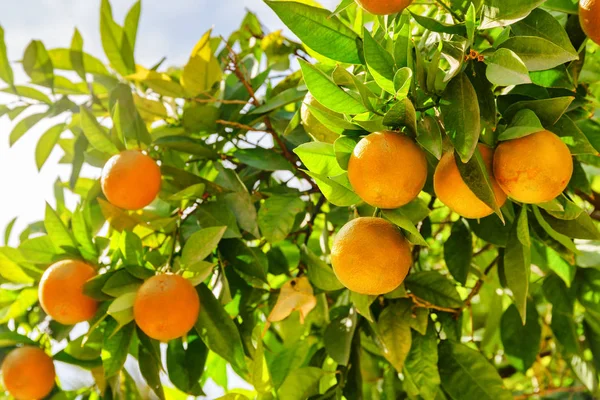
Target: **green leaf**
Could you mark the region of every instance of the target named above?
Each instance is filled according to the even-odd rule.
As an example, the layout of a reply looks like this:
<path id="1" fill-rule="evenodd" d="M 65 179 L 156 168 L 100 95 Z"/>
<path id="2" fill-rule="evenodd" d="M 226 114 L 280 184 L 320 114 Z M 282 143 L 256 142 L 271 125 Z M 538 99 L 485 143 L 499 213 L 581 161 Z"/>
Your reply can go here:
<path id="1" fill-rule="evenodd" d="M 223 199 L 228 207 L 235 215 L 240 227 L 256 237 L 260 237 L 257 224 L 257 213 L 251 197 L 238 175 L 232 170 L 224 168 L 220 163 L 214 166 L 219 172 L 215 182 L 225 188 L 234 192 L 218 196 L 217 201 Z"/>
<path id="2" fill-rule="evenodd" d="M 571 76 L 565 65 L 561 65 L 550 70 L 531 72 L 530 77 L 532 81 L 535 85 L 542 86 L 548 88 L 561 88 L 569 90 L 575 90 L 575 85 Z"/>
<path id="3" fill-rule="evenodd" d="M 208 203 L 204 203 L 200 205 L 195 213 L 199 224 L 201 228 L 206 228 L 216 226 L 225 226 L 228 228 L 223 235 L 225 239 L 242 237 L 239 230 L 235 216 L 223 202 L 210 202 Z"/>
<path id="4" fill-rule="evenodd" d="M 76 249 L 75 241 L 71 233 L 67 228 L 56 212 L 47 202 L 45 212 L 44 225 L 49 237 L 57 248 L 73 250 Z"/>
<path id="5" fill-rule="evenodd" d="M 124 31 L 127 36 L 131 49 L 135 49 L 138 28 L 141 11 L 141 2 L 142 1 L 138 0 L 130 9 L 127 14 L 125 20 L 124 27 Z"/>
<path id="6" fill-rule="evenodd" d="M 344 287 L 337 278 L 333 270 L 322 260 L 305 245 L 301 245 L 301 259 L 303 263 L 305 263 L 308 269 L 308 276 L 311 283 L 318 288 L 327 291 L 333 291 L 341 289 Z"/>
<path id="7" fill-rule="evenodd" d="M 266 360 L 262 336 L 260 332 L 261 328 L 259 324 L 254 328 L 254 332 L 253 336 L 258 336 L 256 349 L 251 365 L 250 378 L 251 376 L 250 382 L 257 392 L 264 395 L 270 395 L 273 389 L 273 385 Z"/>
<path id="8" fill-rule="evenodd" d="M 466 36 L 466 28 L 464 24 L 450 25 L 436 20 L 436 19 L 416 14 L 410 12 L 411 15 L 415 20 L 418 24 L 431 31 L 435 32 L 451 34 L 455 34 L 463 36 Z"/>
<path id="9" fill-rule="evenodd" d="M 77 71 L 78 67 L 73 64 L 73 49 L 57 48 L 49 50 L 48 51 L 49 56 L 55 69 L 60 70 Z M 82 61 L 86 72 L 92 74 L 107 77 L 111 75 L 100 60 L 82 51 Z"/>
<path id="10" fill-rule="evenodd" d="M 243 241 L 236 239 L 221 240 L 219 246 L 219 250 L 222 255 L 238 272 L 244 276 L 252 278 L 261 282 L 267 282 L 268 260 L 266 254 L 259 248 L 246 246 Z"/>
<path id="11" fill-rule="evenodd" d="M 26 86 L 17 85 L 3 89 L 0 90 L 0 91 L 18 96 L 40 101 L 49 105 L 52 105 L 52 102 L 49 97 L 45 94 L 34 88 Z"/>
<path id="12" fill-rule="evenodd" d="M 273 244 L 284 240 L 289 234 L 293 227 L 296 215 L 305 210 L 305 203 L 300 198 L 291 196 L 282 196 L 274 195 L 265 200 L 258 212 L 258 224 L 261 232 L 268 241 Z"/>
<path id="13" fill-rule="evenodd" d="M 438 345 L 439 359 L 438 366 L 443 389 L 452 399 L 478 399 L 501 400 L 509 400 L 513 398 L 510 392 L 504 389 L 502 380 L 495 368 L 487 360 L 481 353 L 460 343 L 444 340 Z"/>
<path id="14" fill-rule="evenodd" d="M 444 244 L 444 259 L 449 270 L 455 280 L 465 286 L 467 278 L 471 265 L 473 250 L 472 237 L 469 228 L 462 219 L 455 222 L 452 226 L 451 234 Z"/>
<path id="15" fill-rule="evenodd" d="M 541 214 L 540 210 L 536 205 L 532 205 L 534 215 L 538 223 L 550 237 L 558 242 L 571 251 L 577 254 L 577 249 L 572 239 L 566 236 L 555 231 L 548 223 Z"/>
<path id="16" fill-rule="evenodd" d="M 443 104 L 441 110 L 445 128 L 448 135 L 460 157 L 463 162 L 467 162 L 472 156 L 476 148 L 480 133 L 480 110 L 477 98 L 477 94 L 467 76 L 462 73 L 450 81 L 442 97 Z"/>
<path id="17" fill-rule="evenodd" d="M 167 348 L 166 357 L 167 369 L 170 381 L 179 389 L 186 393 L 196 396 L 203 396 L 204 394 L 199 382 L 203 373 L 208 353 L 208 349 L 202 340 L 199 337 L 193 336 L 188 338 L 185 348 L 182 339 L 176 339 L 169 342 Z"/>
<path id="18" fill-rule="evenodd" d="M 38 40 L 32 40 L 25 51 L 22 62 L 24 70 L 31 79 L 33 83 L 44 85 L 52 89 L 54 81 L 54 68 L 52 62 L 46 49 L 42 42 Z"/>
<path id="19" fill-rule="evenodd" d="M 372 37 L 366 27 L 363 29 L 364 45 L 363 47 L 365 60 L 369 70 L 375 81 L 381 88 L 391 94 L 395 94 L 396 90 L 394 85 L 395 67 L 393 58 L 389 52 L 385 49 L 376 41 Z"/>
<path id="20" fill-rule="evenodd" d="M 7 49 L 5 42 L 5 35 L 4 30 L 0 25 L 0 78 L 9 85 L 13 85 L 14 81 L 14 77 L 12 68 L 8 59 Z"/>
<path id="21" fill-rule="evenodd" d="M 335 155 L 339 165 L 343 170 L 347 170 L 349 161 L 357 142 L 355 139 L 345 136 L 340 136 L 334 143 L 334 147 Z"/>
<path id="22" fill-rule="evenodd" d="M 333 176 L 345 173 L 338 163 L 334 146 L 328 143 L 318 142 L 309 142 L 299 146 L 294 149 L 294 153 L 296 153 L 302 162 L 310 171 L 321 175 Z"/>
<path id="23" fill-rule="evenodd" d="M 384 309 L 379 317 L 377 324 L 383 348 L 383 355 L 399 373 L 402 371 L 406 359 L 411 348 L 411 337 L 410 320 L 412 316 L 411 308 L 412 302 L 408 300 L 401 300 L 391 304 Z"/>
<path id="24" fill-rule="evenodd" d="M 25 315 L 29 309 L 35 305 L 38 301 L 38 292 L 37 288 L 25 288 L 19 292 L 18 296 L 11 304 L 0 311 L 0 324 L 7 324 L 11 320 L 19 318 Z"/>
<path id="25" fill-rule="evenodd" d="M 14 217 L 6 226 L 4 234 L 4 245 L 7 246 L 9 244 L 12 231 L 18 217 Z"/>
<path id="26" fill-rule="evenodd" d="M 361 294 L 354 292 L 350 292 L 351 300 L 355 307 L 357 312 L 371 322 L 374 322 L 374 318 L 372 313 L 370 309 L 371 304 L 372 304 L 378 296 Z"/>
<path id="27" fill-rule="evenodd" d="M 151 140 L 145 123 L 142 119 L 136 107 L 130 87 L 120 83 L 110 94 L 110 107 L 112 111 L 112 116 L 114 127 L 120 138 L 125 142 L 128 140 L 139 147 L 140 143 L 150 144 Z"/>
<path id="28" fill-rule="evenodd" d="M 216 83 L 220 81 L 223 74 L 218 60 L 214 55 L 210 43 L 211 29 L 203 35 L 193 49 L 188 62 L 184 67 L 181 77 L 181 83 L 183 87 L 192 98 L 201 93 L 209 91 Z"/>
<path id="29" fill-rule="evenodd" d="M 513 118 L 511 123 L 507 129 L 499 135 L 498 140 L 502 141 L 514 139 L 527 136 L 544 130 L 544 128 L 536 114 L 532 111 L 528 109 L 523 109 L 518 111 Z"/>
<path id="30" fill-rule="evenodd" d="M 247 370 L 244 356 L 244 352 L 239 332 L 237 328 L 223 307 L 210 290 L 203 283 L 196 288 L 198 292 L 202 306 L 195 328 L 202 340 L 210 350 L 218 354 L 230 363 L 235 371 L 240 371 L 243 375 Z"/>
<path id="31" fill-rule="evenodd" d="M 523 325 L 517 308 L 513 303 L 508 307 L 502 316 L 501 323 L 501 337 L 505 353 L 513 365 L 519 370 L 524 372 L 528 370 L 536 360 L 541 344 L 542 329 L 539 320 L 539 316 L 535 306 L 532 302 L 528 302 L 527 307 L 527 323 Z"/>
<path id="32" fill-rule="evenodd" d="M 38 264 L 50 264 L 54 259 L 57 254 L 62 253 L 54 245 L 49 236 L 37 236 L 39 237 L 34 237 L 21 242 L 19 249 L 28 262 Z"/>
<path id="33" fill-rule="evenodd" d="M 0 276 L 10 282 L 18 284 L 29 284 L 33 282 L 33 278 L 26 274 L 19 264 L 5 251 L 0 251 Z M 7 249 L 5 248 L 0 248 L 0 250 Z"/>
<path id="34" fill-rule="evenodd" d="M 160 400 L 164 400 L 165 396 L 160 377 L 160 371 L 162 367 L 157 361 L 149 350 L 147 350 L 145 346 L 141 345 L 138 348 L 138 360 L 141 374 L 148 385 Z"/>
<path id="35" fill-rule="evenodd" d="M 328 77 L 315 67 L 300 59 L 299 63 L 301 67 L 306 85 L 313 96 L 318 102 L 327 108 L 335 112 L 354 115 L 369 111 L 358 99 L 342 89 Z"/>
<path id="36" fill-rule="evenodd" d="M 416 141 L 426 150 L 439 160 L 442 155 L 442 135 L 440 127 L 437 121 L 433 116 L 425 115 L 422 120 L 419 121 L 417 125 L 417 134 Z"/>
<path id="37" fill-rule="evenodd" d="M 500 219 L 504 222 L 504 218 L 500 209 L 497 203 L 496 197 L 488 171 L 479 149 L 476 149 L 471 159 L 467 162 L 463 163 L 455 157 L 456 164 L 462 178 L 469 188 L 476 196 L 496 213 Z"/>
<path id="38" fill-rule="evenodd" d="M 98 123 L 97 119 L 87 107 L 81 105 L 80 109 L 81 123 L 81 129 L 91 145 L 99 151 L 112 155 L 118 154 L 119 150 L 110 138 L 108 131 Z"/>
<path id="39" fill-rule="evenodd" d="M 27 131 L 38 123 L 38 122 L 47 117 L 48 113 L 37 113 L 26 116 L 22 119 L 15 125 L 10 134 L 9 138 L 10 146 L 13 146 Z"/>
<path id="40" fill-rule="evenodd" d="M 573 121 L 568 115 L 563 115 L 549 130 L 559 136 L 564 143 L 568 146 L 572 155 L 587 154 L 598 154 L 598 151 L 590 143 L 586 136 Z"/>
<path id="41" fill-rule="evenodd" d="M 579 354 L 580 350 L 578 328 L 575 322 L 574 309 L 574 300 L 564 282 L 556 274 L 551 274 L 545 278 L 542 288 L 545 297 L 552 305 L 552 315 L 551 328 L 554 335 L 564 350 L 568 354 Z"/>
<path id="42" fill-rule="evenodd" d="M 60 135 L 64 132 L 66 128 L 66 124 L 58 124 L 48 129 L 40 138 L 36 147 L 35 155 L 36 165 L 39 171 L 42 167 L 47 160 L 58 141 Z"/>
<path id="43" fill-rule="evenodd" d="M 418 297 L 432 304 L 444 307 L 448 307 L 457 308 L 462 306 L 462 301 L 455 287 L 451 281 L 436 271 L 422 271 L 410 274 L 405 281 L 405 287 Z"/>
<path id="44" fill-rule="evenodd" d="M 583 212 L 575 219 L 570 220 L 558 219 L 544 214 L 544 218 L 554 230 L 570 238 L 594 240 L 600 240 L 600 232 L 591 217 L 587 213 Z"/>
<path id="45" fill-rule="evenodd" d="M 88 227 L 85 219 L 83 210 L 79 209 L 73 213 L 71 221 L 71 227 L 74 239 L 78 242 L 80 246 L 79 248 L 85 259 L 94 260 L 98 258 L 98 252 L 94 243 L 92 240 L 92 235 Z"/>
<path id="46" fill-rule="evenodd" d="M 351 348 L 352 342 L 357 324 L 357 314 L 355 308 L 346 307 L 334 309 L 338 315 L 334 317 L 326 328 L 323 337 L 325 348 L 330 357 L 338 364 L 346 366 L 350 360 Z"/>
<path id="47" fill-rule="evenodd" d="M 511 30 L 518 36 L 535 36 L 543 38 L 562 48 L 573 55 L 577 55 L 577 51 L 573 46 L 566 31 L 558 20 L 553 17 L 550 13 L 539 8 L 532 10 L 528 17 L 511 26 Z"/>
<path id="48" fill-rule="evenodd" d="M 305 98 L 307 91 L 305 90 L 301 90 L 297 87 L 293 87 L 286 90 L 269 99 L 266 103 L 252 110 L 249 114 L 264 114 L 283 107 L 291 103 L 294 103 Z"/>
<path id="49" fill-rule="evenodd" d="M 186 242 L 183 248 L 181 259 L 182 268 L 187 269 L 193 269 L 195 264 L 203 261 L 207 257 L 214 252 L 227 228 L 226 226 L 216 226 L 202 229 L 193 234 Z"/>
<path id="50" fill-rule="evenodd" d="M 175 135 L 171 136 L 162 137 L 154 141 L 154 145 L 162 148 L 169 149 L 197 156 L 196 158 L 203 158 L 215 160 L 219 157 L 214 150 L 206 145 L 204 141 L 181 135 Z"/>
<path id="51" fill-rule="evenodd" d="M 345 207 L 354 205 L 362 201 L 359 196 L 354 193 L 349 182 L 347 173 L 340 175 L 331 178 L 327 176 L 309 171 L 306 173 L 314 179 L 321 192 L 327 199 L 331 203 L 340 207 Z"/>
<path id="52" fill-rule="evenodd" d="M 532 10 L 536 8 L 546 0 L 484 0 L 484 3 L 482 11 L 482 20 L 479 29 L 481 30 L 504 26 L 510 25 L 528 16 Z"/>
<path id="53" fill-rule="evenodd" d="M 319 382 L 326 372 L 320 368 L 312 367 L 303 367 L 295 370 L 288 375 L 277 392 L 279 400 L 304 400 L 310 398 L 311 396 L 319 394 Z"/>
<path id="54" fill-rule="evenodd" d="M 486 57 L 485 61 L 488 66 L 486 71 L 486 75 L 489 81 L 494 84 L 500 86 L 507 86 L 525 84 L 531 83 L 531 79 L 527 67 L 518 55 L 511 50 L 504 48 L 500 48 L 491 55 Z"/>
<path id="55" fill-rule="evenodd" d="M 412 343 L 411 348 L 405 363 L 405 370 L 407 374 L 419 390 L 419 393 L 424 400 L 434 400 L 439 389 L 440 383 L 440 376 L 438 370 L 438 355 L 437 338 L 434 326 L 430 323 L 429 327 L 424 335 L 414 332 L 412 334 Z"/>
<path id="56" fill-rule="evenodd" d="M 102 0 L 100 12 L 100 30 L 103 49 L 112 67 L 120 74 L 124 76 L 135 72 L 135 63 L 133 57 L 133 48 L 125 31 L 114 20 L 112 14 L 112 9 L 108 0 Z"/>
<path id="57" fill-rule="evenodd" d="M 505 48 L 511 50 L 518 55 L 525 64 L 529 71 L 540 71 L 550 69 L 571 61 L 578 60 L 578 54 L 572 53 L 560 47 L 547 39 L 535 36 L 517 36 L 511 38 L 500 44 L 500 48 Z"/>
<path id="58" fill-rule="evenodd" d="M 105 378 L 109 378 L 118 374 L 123 367 L 127 357 L 129 348 L 135 328 L 135 324 L 131 323 L 123 327 L 117 331 L 118 325 L 114 319 L 109 318 L 104 329 L 104 337 L 101 355 Z"/>
<path id="59" fill-rule="evenodd" d="M 282 155 L 276 152 L 275 149 L 267 149 L 259 147 L 254 148 L 236 150 L 233 155 L 243 163 L 258 169 L 269 171 L 287 170 L 288 171 L 292 170 L 292 167 L 289 161 Z"/>
<path id="60" fill-rule="evenodd" d="M 286 26 L 307 46 L 316 52 L 328 58 L 345 63 L 360 64 L 361 60 L 359 55 L 360 39 L 357 34 L 326 9 L 315 7 L 297 2 L 285 1 L 266 1 L 267 5 L 275 12 Z"/>
<path id="61" fill-rule="evenodd" d="M 504 117 L 509 120 L 513 119 L 519 111 L 526 109 L 533 111 L 538 117 L 544 126 L 551 126 L 555 124 L 567 110 L 573 101 L 575 97 L 557 97 L 552 99 L 534 100 L 522 101 L 515 103 L 508 107 L 504 113 Z"/>
<path id="62" fill-rule="evenodd" d="M 15 332 L 8 331 L 0 333 L 0 348 L 9 347 L 15 346 L 15 345 L 20 344 L 33 345 L 37 344 L 26 336 L 24 336 Z"/>
<path id="63" fill-rule="evenodd" d="M 390 221 L 401 228 L 407 231 L 409 241 L 414 244 L 422 246 L 429 247 L 428 244 L 414 224 L 408 216 L 405 210 L 400 208 L 392 210 L 383 210 L 383 216 Z"/>
<path id="64" fill-rule="evenodd" d="M 398 128 L 399 127 L 407 127 L 411 134 L 417 135 L 417 120 L 416 111 L 413 104 L 410 99 L 404 97 L 403 99 L 399 99 L 385 115 L 383 121 L 384 125 Z"/>
<path id="65" fill-rule="evenodd" d="M 529 231 L 527 212 L 527 207 L 525 204 L 522 208 L 518 218 L 513 222 L 513 226 L 509 235 L 504 256 L 504 272 L 507 286 L 512 292 L 515 304 L 521 316 L 523 324 L 526 322 L 527 300 L 529 289 L 529 281 L 531 261 L 531 255 Z"/>

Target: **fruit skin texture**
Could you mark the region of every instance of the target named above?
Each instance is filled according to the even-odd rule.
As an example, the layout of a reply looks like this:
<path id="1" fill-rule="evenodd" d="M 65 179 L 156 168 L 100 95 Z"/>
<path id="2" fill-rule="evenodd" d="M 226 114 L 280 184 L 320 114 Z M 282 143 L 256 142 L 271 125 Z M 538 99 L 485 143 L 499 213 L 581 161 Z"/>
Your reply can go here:
<path id="1" fill-rule="evenodd" d="M 339 137 L 339 134 L 331 130 L 317 119 L 312 113 L 310 107 L 321 110 L 326 113 L 332 113 L 332 112 L 319 103 L 309 92 L 303 102 L 301 108 L 301 120 L 306 132 L 314 139 L 321 142 L 332 143 Z M 343 116 L 339 115 L 342 119 Z"/>
<path id="2" fill-rule="evenodd" d="M 423 188 L 427 178 L 427 163 L 424 152 L 407 136 L 389 131 L 372 133 L 359 142 L 351 155 L 348 167 L 348 174 L 349 180 L 354 190 L 364 201 L 373 206 L 385 209 L 394 209 L 404 205 L 415 199 Z"/>
<path id="3" fill-rule="evenodd" d="M 349 289 L 357 293 L 373 295 L 385 294 L 394 290 L 403 282 L 409 271 L 412 261 L 410 245 L 396 226 L 381 218 L 362 217 L 350 221 L 340 229 L 333 243 L 331 259 L 334 271 L 341 283 Z"/>
<path id="4" fill-rule="evenodd" d="M 580 0 L 579 5 L 579 14 L 581 26 L 588 37 L 596 43 L 600 44 L 600 0 Z"/>
<path id="5" fill-rule="evenodd" d="M 573 172 L 573 161 L 569 149 L 556 135 L 551 132 L 545 130 L 524 137 L 503 142 L 497 147 L 494 157 L 494 174 L 498 183 L 506 194 L 511 198 L 523 203 L 534 204 L 551 201 L 563 192 L 568 184 Z"/>
<path id="6" fill-rule="evenodd" d="M 53 389 L 55 382 L 55 369 L 52 359 L 42 350 L 36 347 L 26 346 L 11 351 L 5 358 L 2 365 L 2 373 L 5 388 L 16 400 L 24 400 L 41 399 L 47 396 Z"/>
<path id="7" fill-rule="evenodd" d="M 356 0 L 357 3 L 363 8 L 372 14 L 379 15 L 386 15 L 393 14 L 401 12 L 411 4 L 414 0 Z"/>
<path id="8" fill-rule="evenodd" d="M 110 158 L 103 169 L 101 181 L 102 190 L 109 202 L 118 207 L 129 210 L 135 210 L 143 208 L 150 204 L 156 197 L 160 191 L 161 179 L 161 174 L 160 169 L 154 160 L 150 157 L 138 151 L 132 150 L 127 150 Z"/>
<path id="9" fill-rule="evenodd" d="M 445 154 L 440 161 L 436 169 L 434 176 L 434 188 L 437 198 L 453 211 L 466 218 L 476 219 L 485 217 L 491 215 L 494 211 L 476 196 L 467 185 L 464 181 L 456 164 L 454 152 L 452 151 Z M 480 144 L 478 146 L 490 178 L 498 206 L 502 207 L 506 201 L 507 197 L 496 181 L 493 175 L 493 150 L 484 145 Z"/>
<path id="10" fill-rule="evenodd" d="M 52 265 L 46 270 L 42 276 L 39 287 L 39 297 L 40 303 L 45 312 L 55 320 L 65 325 L 71 325 L 91 319 L 96 313 L 98 305 L 97 301 L 87 296 L 83 292 L 83 287 L 85 283 L 96 275 L 95 269 L 91 266 L 83 262 L 75 260 L 63 260 Z"/>
<path id="11" fill-rule="evenodd" d="M 192 284 L 181 276 L 169 274 L 164 274 L 151 277 L 138 290 L 134 304 L 134 318 L 138 326 L 151 338 L 164 342 L 183 336 L 193 327 L 198 317 L 200 306 L 199 296 Z"/>

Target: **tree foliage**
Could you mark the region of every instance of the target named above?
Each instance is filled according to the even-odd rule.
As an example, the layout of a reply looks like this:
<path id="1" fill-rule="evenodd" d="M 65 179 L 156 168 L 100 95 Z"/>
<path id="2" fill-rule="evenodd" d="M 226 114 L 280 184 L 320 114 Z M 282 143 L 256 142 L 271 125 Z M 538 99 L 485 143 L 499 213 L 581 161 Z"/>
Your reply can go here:
<path id="1" fill-rule="evenodd" d="M 397 15 L 373 16 L 346 0 L 331 12 L 311 0 L 266 2 L 298 39 L 267 31 L 251 11 L 227 39 L 208 31 L 198 42 L 185 65 L 166 67 L 163 59 L 145 67 L 134 62 L 141 3 L 136 1 L 122 24 L 113 19 L 109 0 L 101 0 L 100 31 L 106 62 L 86 52 L 83 37 L 75 30 L 70 47 L 49 49 L 36 39 L 26 47 L 20 64 L 30 80 L 24 85 L 15 81 L 0 28 L 0 78 L 16 102 L 0 106 L 0 112 L 15 122 L 8 138 L 12 146 L 38 124 L 53 119 L 35 148 L 35 161 L 40 170 L 55 147 L 63 153 L 61 162 L 72 166 L 70 180 L 55 182 L 55 203 L 47 205 L 45 219 L 13 233 L 14 220 L 6 229 L 4 247 L 0 247 L 0 354 L 24 344 L 45 347 L 55 360 L 91 372 L 94 385 L 76 388 L 61 374 L 51 399 L 146 398 L 177 399 L 201 395 L 209 379 L 231 394 L 223 398 L 334 399 L 503 399 L 533 395 L 596 396 L 600 363 L 600 124 L 595 117 L 600 98 L 600 47 L 585 38 L 578 21 L 576 3 L 570 0 L 440 0 L 418 3 Z M 497 206 L 476 143 L 495 147 L 499 142 L 533 134 L 544 128 L 558 134 L 574 156 L 574 173 L 566 191 L 553 201 L 532 206 L 509 200 L 501 209 Z M 413 266 L 404 284 L 381 297 L 351 293 L 339 282 L 330 265 L 330 248 L 337 231 L 353 217 L 376 215 L 397 224 L 412 244 Z M 389 129 L 405 132 L 427 152 L 430 178 L 418 198 L 396 210 L 378 210 L 362 202 L 348 181 L 348 158 L 361 135 Z M 184 337 L 162 345 L 135 326 L 132 307 L 135 294 L 143 282 L 160 271 L 180 274 L 196 286 L 202 308 L 194 328 Z M 86 294 L 102 302 L 90 325 L 64 326 L 46 316 L 38 303 L 37 286 L 46 267 L 65 258 L 85 260 L 100 272 L 85 285 Z M 141 211 L 125 211 L 109 203 L 102 194 L 99 175 L 107 159 L 125 149 L 142 149 L 161 164 L 162 186 L 158 199 Z M 454 147 L 462 177 L 474 193 L 497 213 L 479 220 L 462 219 L 436 199 L 431 178 L 442 153 Z M 232 390 L 232 371 L 255 389 Z M 303 117 L 302 102 L 308 92 L 316 102 L 305 105 L 312 119 Z M 75 195 L 78 203 L 70 208 L 65 202 L 65 191 Z M 138 367 L 144 382 L 131 377 Z"/>

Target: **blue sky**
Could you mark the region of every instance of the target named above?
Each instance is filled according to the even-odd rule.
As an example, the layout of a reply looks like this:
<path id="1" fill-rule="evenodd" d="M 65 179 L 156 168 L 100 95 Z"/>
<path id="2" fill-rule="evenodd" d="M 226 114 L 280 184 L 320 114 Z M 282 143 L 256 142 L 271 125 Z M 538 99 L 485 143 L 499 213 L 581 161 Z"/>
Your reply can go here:
<path id="1" fill-rule="evenodd" d="M 166 55 L 167 59 L 165 65 L 181 65 L 186 61 L 192 48 L 204 32 L 213 26 L 215 34 L 227 35 L 238 27 L 247 9 L 254 11 L 265 26 L 271 31 L 285 28 L 274 13 L 260 0 L 143 0 L 141 17 L 136 48 L 136 62 L 149 67 Z M 68 47 L 75 27 L 79 29 L 84 39 L 84 50 L 104 60 L 99 31 L 99 0 L 19 0 L 0 2 L 0 23 L 4 29 L 10 60 L 19 61 L 30 39 L 41 39 L 47 48 Z M 54 203 L 52 188 L 57 176 L 67 180 L 71 169 L 57 164 L 62 150 L 55 150 L 41 172 L 37 171 L 34 159 L 35 146 L 39 138 L 51 124 L 45 121 L 32 129 L 12 148 L 8 148 L 8 136 L 13 124 L 5 116 L 0 118 L 0 238 L 4 238 L 4 228 L 13 217 L 18 216 L 15 232 L 19 232 L 29 223 L 43 218 L 44 202 Z M 113 12 L 118 22 L 122 21 L 133 0 L 112 0 Z M 18 83 L 27 82 L 19 64 L 13 65 Z M 322 4 L 331 9 L 338 0 L 322 0 Z M 84 172 L 89 176 L 99 176 L 99 170 L 89 169 Z M 15 99 L 0 95 L 0 103 L 4 104 Z"/>

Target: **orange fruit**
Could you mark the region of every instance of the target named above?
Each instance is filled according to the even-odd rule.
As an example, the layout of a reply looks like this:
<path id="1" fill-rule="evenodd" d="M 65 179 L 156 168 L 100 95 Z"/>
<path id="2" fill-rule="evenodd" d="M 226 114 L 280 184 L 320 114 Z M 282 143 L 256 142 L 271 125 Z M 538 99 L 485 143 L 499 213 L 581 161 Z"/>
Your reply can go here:
<path id="1" fill-rule="evenodd" d="M 387 293 L 397 288 L 404 280 L 409 271 L 412 261 L 410 245 L 396 226 L 381 218 L 363 217 L 354 219 L 342 227 L 336 236 L 332 247 L 331 258 L 333 268 L 336 275 L 342 284 L 352 291 L 363 294 L 376 295 Z"/>
<path id="2" fill-rule="evenodd" d="M 25 346 L 11 351 L 5 358 L 2 365 L 2 374 L 5 388 L 16 400 L 24 400 L 41 399 L 47 396 L 53 389 L 55 382 L 55 370 L 52 358 L 39 348 L 30 346 Z"/>
<path id="3" fill-rule="evenodd" d="M 73 260 L 63 260 L 52 265 L 44 272 L 39 285 L 38 293 L 40 302 L 43 309 L 50 317 L 62 324 L 67 325 L 71 325 L 91 319 L 96 313 L 98 304 L 97 301 L 87 296 L 83 292 L 83 286 L 90 279 L 96 275 L 95 269 L 91 266 L 81 261 Z"/>
<path id="4" fill-rule="evenodd" d="M 104 167 L 102 172 L 101 183 L 103 192 L 109 202 L 116 206 L 129 210 L 135 210 L 143 208 L 150 204 L 156 197 L 160 191 L 161 181 L 161 175 L 160 168 L 152 158 L 138 151 L 128 150 L 110 158 Z"/>
<path id="5" fill-rule="evenodd" d="M 412 0 L 355 0 L 361 7 L 367 11 L 372 14 L 379 15 L 386 15 L 398 13 L 402 12 L 406 8 L 414 1 Z"/>
<path id="6" fill-rule="evenodd" d="M 145 282 L 138 290 L 134 304 L 134 317 L 137 324 L 149 337 L 165 342 L 185 335 L 194 325 L 199 315 L 200 305 L 199 297 L 194 287 L 189 281 L 178 275 L 168 274 L 153 276 Z"/>
<path id="7" fill-rule="evenodd" d="M 573 173 L 573 161 L 569 149 L 556 135 L 551 132 L 545 130 L 524 137 L 503 142 L 497 147 L 493 160 L 494 174 L 496 180 L 505 193 L 511 198 L 523 203 L 536 204 L 550 201 L 560 195 L 567 186 Z"/>
<path id="8" fill-rule="evenodd" d="M 600 0 L 580 0 L 579 5 L 579 14 L 581 27 L 590 39 L 600 45 Z"/>
<path id="9" fill-rule="evenodd" d="M 392 209 L 400 207 L 415 199 L 423 188 L 427 178 L 427 163 L 425 155 L 421 148 L 405 135 L 389 131 L 370 133 L 358 142 L 350 158 L 348 166 L 348 174 L 349 180 L 354 190 L 364 201 L 373 206 L 385 209 Z"/>
<path id="10" fill-rule="evenodd" d="M 454 152 L 452 151 L 445 154 L 441 159 L 436 169 L 434 176 L 434 188 L 437 198 L 453 211 L 466 218 L 476 219 L 485 217 L 491 215 L 494 211 L 475 195 L 463 180 L 456 163 Z M 478 147 L 480 151 L 491 181 L 496 200 L 499 207 L 503 206 L 507 197 L 496 181 L 493 175 L 493 150 L 479 143 Z"/>

